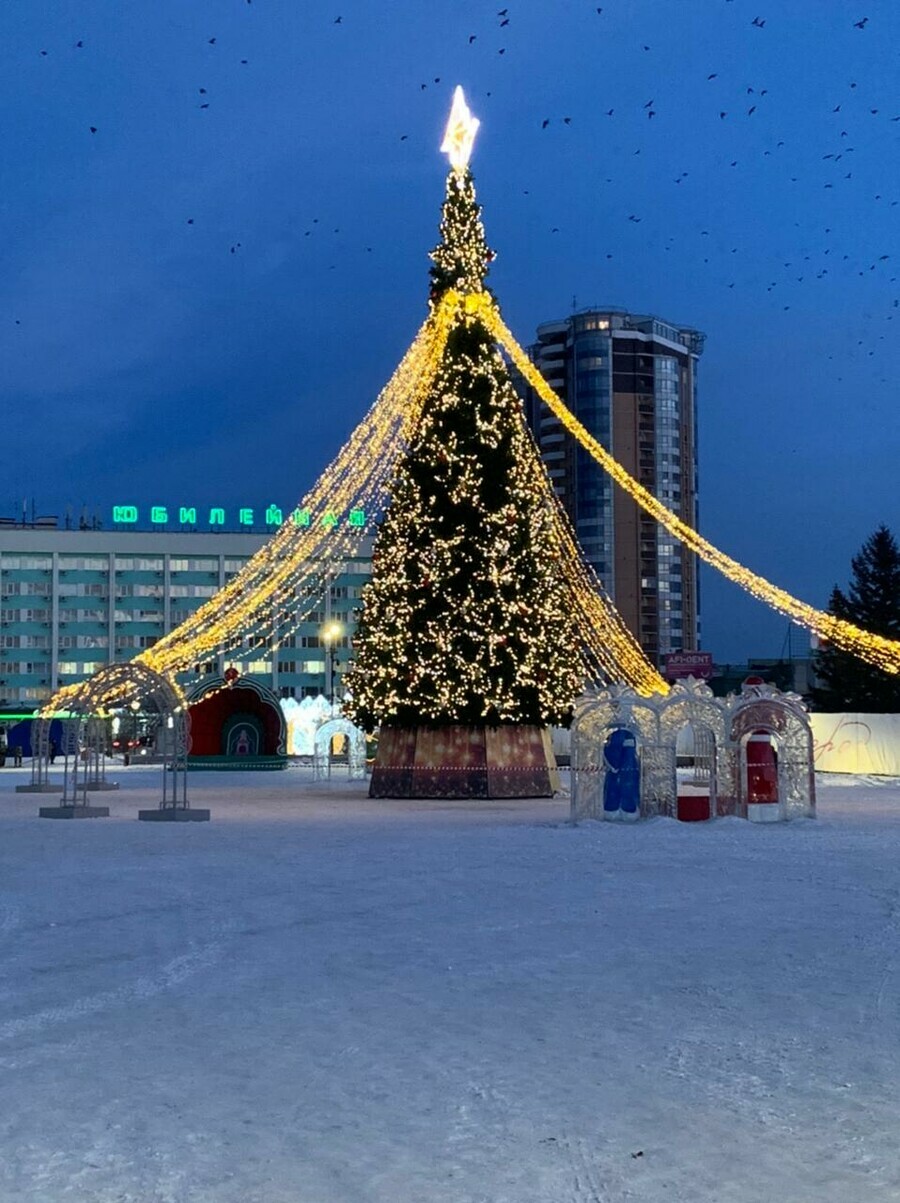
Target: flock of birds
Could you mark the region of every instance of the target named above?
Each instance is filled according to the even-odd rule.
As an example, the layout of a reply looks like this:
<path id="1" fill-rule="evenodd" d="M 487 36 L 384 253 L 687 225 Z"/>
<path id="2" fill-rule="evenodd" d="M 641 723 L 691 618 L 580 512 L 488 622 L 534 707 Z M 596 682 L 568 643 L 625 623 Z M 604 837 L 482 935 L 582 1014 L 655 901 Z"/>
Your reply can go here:
<path id="1" fill-rule="evenodd" d="M 852 180 L 854 147 L 850 142 L 853 122 L 864 116 L 868 119 L 900 123 L 900 114 L 885 113 L 879 105 L 868 105 L 864 114 L 858 101 L 858 83 L 849 81 L 849 93 L 855 103 L 852 115 L 845 107 L 850 103 L 847 96 L 831 106 L 831 115 L 836 118 L 836 127 L 833 148 L 821 156 L 822 161 L 838 171 L 821 182 L 826 192 Z M 830 239 L 832 228 L 825 226 L 822 235 L 828 244 L 814 254 L 805 253 L 782 261 L 780 277 L 765 281 L 766 292 L 771 293 L 785 284 L 801 285 L 823 280 L 835 271 L 834 265 L 851 263 L 851 255 Z M 768 104 L 769 88 L 743 84 L 741 93 L 745 103 L 739 106 L 734 89 L 730 93 L 732 100 L 715 109 L 722 124 L 738 119 L 751 120 Z M 890 249 L 882 249 L 869 262 L 854 264 L 860 276 L 884 270 L 891 261 Z M 496 10 L 494 21 L 496 33 L 513 34 L 515 30 L 514 14 L 509 6 Z M 573 123 L 572 114 L 556 115 L 551 113 L 539 118 L 540 131 L 545 133 L 555 127 L 570 127 Z M 610 121 L 620 117 L 632 118 L 636 114 L 616 105 L 599 110 L 598 116 Z M 658 118 L 662 108 L 654 94 L 643 105 L 641 111 L 649 123 Z M 702 228 L 697 231 L 702 262 L 709 265 L 712 255 L 703 249 L 713 237 L 711 229 Z M 213 103 L 207 86 L 197 86 L 197 108 L 208 111 Z M 327 226 L 316 216 L 302 234 L 306 239 L 323 231 Z M 785 149 L 785 140 L 777 139 L 763 150 L 763 157 L 776 156 Z M 721 95 L 721 71 L 713 70 L 706 73 L 706 82 Z M 767 30 L 767 18 L 757 14 L 749 22 L 749 27 L 759 33 Z M 465 43 L 469 48 L 486 39 L 484 33 L 477 31 L 465 33 Z M 867 15 L 847 23 L 856 31 L 866 32 L 871 24 Z M 876 193 L 871 202 L 896 208 L 899 200 Z M 627 225 L 639 225 L 644 219 L 643 215 L 632 211 L 621 218 Z M 673 185 L 680 187 L 690 178 L 690 172 L 685 169 L 672 178 Z M 722 280 L 722 286 L 731 291 L 738 286 L 739 277 L 736 272 L 732 278 Z M 419 92 L 443 82 L 440 75 L 419 84 Z M 228 253 L 235 255 L 242 251 L 242 242 L 235 240 L 228 245 Z M 742 167 L 741 158 L 728 158 L 728 171 Z M 205 44 L 214 51 L 218 45 L 217 35 L 209 34 Z M 335 27 L 345 27 L 344 14 L 336 14 L 332 22 Z M 497 48 L 498 58 L 507 54 L 508 37 Z M 80 38 L 72 45 L 75 51 L 85 51 L 85 38 Z M 665 252 L 673 249 L 674 239 L 668 236 L 663 245 Z M 727 262 L 738 262 L 729 258 L 740 255 L 739 247 L 732 246 Z M 101 133 L 98 124 L 87 127 L 92 138 Z M 603 19 L 605 11 L 604 6 L 594 6 L 596 18 Z M 552 235 L 561 234 L 560 226 L 552 225 L 547 231 Z M 188 227 L 197 224 L 194 215 L 185 218 Z M 891 311 L 900 308 L 900 299 L 892 299 Z M 631 152 L 636 156 L 642 154 L 646 147 L 638 146 Z M 398 135 L 401 142 L 409 141 L 409 133 L 403 132 Z M 242 68 L 250 65 L 247 57 L 237 60 Z M 790 184 L 797 184 L 800 176 L 789 175 Z M 641 43 L 641 51 L 650 52 L 652 45 Z M 874 356 L 876 347 L 864 347 L 869 356 Z M 332 235 L 340 235 L 340 227 L 332 226 Z M 40 48 L 40 56 L 48 57 L 48 49 Z M 606 253 L 607 261 L 615 257 L 612 251 Z M 896 284 L 896 276 L 890 275 L 889 283 Z M 372 246 L 365 246 L 365 253 L 372 253 Z M 894 313 L 888 312 L 886 318 L 893 321 Z M 334 271 L 338 265 L 330 263 L 329 269 Z M 792 307 L 786 303 L 782 307 L 786 311 Z M 244 0 L 250 6 L 254 0 Z M 724 0 L 725 5 L 736 0 Z M 482 95 L 490 99 L 489 91 Z"/>

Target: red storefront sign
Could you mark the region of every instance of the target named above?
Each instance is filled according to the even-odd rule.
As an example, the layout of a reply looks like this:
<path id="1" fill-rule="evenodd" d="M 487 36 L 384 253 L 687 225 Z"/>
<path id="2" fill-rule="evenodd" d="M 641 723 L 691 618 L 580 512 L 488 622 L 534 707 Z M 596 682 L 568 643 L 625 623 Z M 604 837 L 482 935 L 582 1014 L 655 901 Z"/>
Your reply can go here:
<path id="1" fill-rule="evenodd" d="M 666 655 L 665 674 L 667 680 L 675 680 L 692 676 L 698 679 L 706 680 L 713 676 L 713 660 L 712 653 L 699 651 L 671 653 Z"/>

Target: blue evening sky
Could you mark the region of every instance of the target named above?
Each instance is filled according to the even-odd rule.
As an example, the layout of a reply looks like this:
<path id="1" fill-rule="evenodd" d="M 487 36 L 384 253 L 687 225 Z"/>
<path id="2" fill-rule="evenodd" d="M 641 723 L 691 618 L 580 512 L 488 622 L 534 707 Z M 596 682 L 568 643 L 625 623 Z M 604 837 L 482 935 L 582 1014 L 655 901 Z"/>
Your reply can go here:
<path id="1" fill-rule="evenodd" d="M 96 511 L 107 521 L 112 503 L 292 505 L 338 448 L 390 374 L 426 311 L 428 251 L 435 241 L 446 162 L 437 152 L 454 84 L 461 82 L 482 125 L 473 162 L 489 238 L 498 253 L 490 281 L 523 344 L 540 322 L 595 303 L 654 313 L 707 332 L 700 374 L 700 528 L 724 550 L 817 606 L 848 576 L 850 556 L 882 520 L 897 530 L 900 219 L 900 6 L 889 0 L 620 0 L 558 0 L 335 0 L 327 5 L 296 0 L 4 0 L 0 23 L 2 269 L 0 273 L 0 514 L 12 515 L 26 497 L 43 513 Z M 788 624 L 704 571 L 703 643 L 721 659 L 780 653 Z"/>

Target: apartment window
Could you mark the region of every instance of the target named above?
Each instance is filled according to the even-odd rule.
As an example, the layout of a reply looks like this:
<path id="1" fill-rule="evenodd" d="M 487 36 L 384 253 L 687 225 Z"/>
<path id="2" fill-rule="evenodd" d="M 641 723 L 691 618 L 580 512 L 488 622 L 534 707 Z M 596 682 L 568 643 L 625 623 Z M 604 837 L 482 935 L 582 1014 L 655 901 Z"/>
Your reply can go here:
<path id="1" fill-rule="evenodd" d="M 214 596 L 218 590 L 216 585 L 182 584 L 172 584 L 170 588 L 170 596 L 182 598 L 194 597 L 207 598 Z"/>
<path id="2" fill-rule="evenodd" d="M 171 572 L 191 571 L 204 572 L 218 572 L 218 559 L 205 559 L 171 558 L 169 566 Z"/>
<path id="3" fill-rule="evenodd" d="M 72 571 L 106 571 L 108 567 L 108 559 L 104 557 L 78 557 L 62 556 L 59 565 L 61 572 Z"/>
<path id="4" fill-rule="evenodd" d="M 34 635 L 26 634 L 20 636 L 20 642 L 19 646 L 23 648 L 45 649 L 50 646 L 50 635 Z"/>
<path id="5" fill-rule="evenodd" d="M 52 566 L 51 557 L 4 555 L 0 556 L 0 566 L 3 570 L 12 569 L 36 569 L 49 570 Z"/>
<path id="6" fill-rule="evenodd" d="M 122 622 L 148 621 L 156 623 L 160 622 L 163 616 L 162 609 L 137 609 L 131 610 L 115 609 L 115 622 Z"/>
<path id="7" fill-rule="evenodd" d="M 150 597 L 162 599 L 163 594 L 162 585 L 140 584 L 120 584 L 116 586 L 117 597 L 121 598 L 134 596 L 135 597 Z"/>
<path id="8" fill-rule="evenodd" d="M 105 666 L 105 662 L 98 661 L 94 662 L 84 661 L 86 662 L 73 661 L 59 661 L 58 670 L 61 675 L 80 675 L 89 676 L 96 672 L 101 668 Z"/>

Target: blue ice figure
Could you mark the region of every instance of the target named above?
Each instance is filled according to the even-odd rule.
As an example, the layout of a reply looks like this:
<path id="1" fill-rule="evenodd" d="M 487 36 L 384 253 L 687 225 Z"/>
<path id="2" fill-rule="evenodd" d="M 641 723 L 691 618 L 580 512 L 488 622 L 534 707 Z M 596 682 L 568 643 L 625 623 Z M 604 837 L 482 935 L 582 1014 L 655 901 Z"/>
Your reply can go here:
<path id="1" fill-rule="evenodd" d="M 606 768 L 604 779 L 604 810 L 608 817 L 636 817 L 639 804 L 640 776 L 636 739 L 633 733 L 625 728 L 616 728 L 611 731 L 604 748 L 604 757 Z"/>

